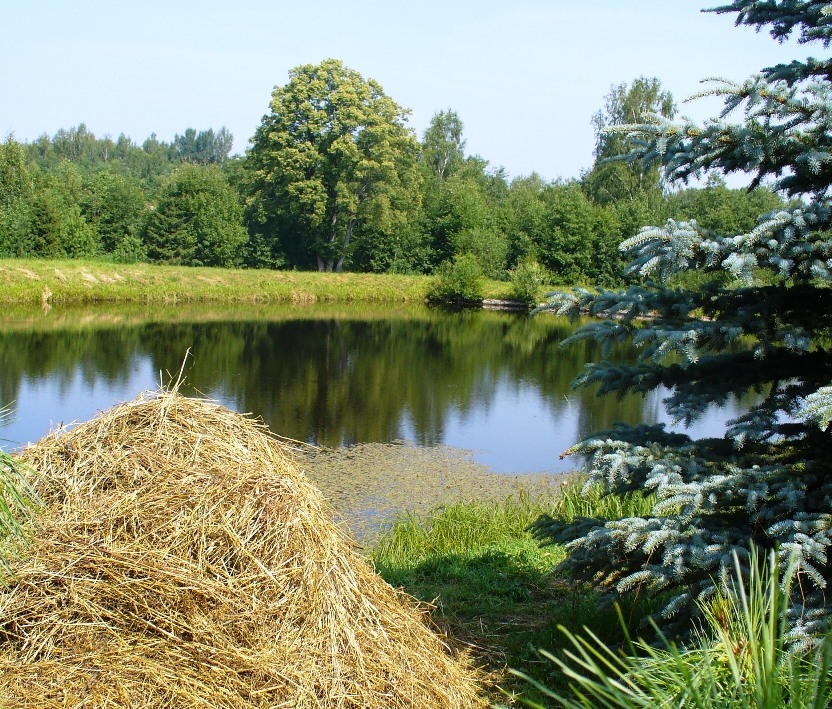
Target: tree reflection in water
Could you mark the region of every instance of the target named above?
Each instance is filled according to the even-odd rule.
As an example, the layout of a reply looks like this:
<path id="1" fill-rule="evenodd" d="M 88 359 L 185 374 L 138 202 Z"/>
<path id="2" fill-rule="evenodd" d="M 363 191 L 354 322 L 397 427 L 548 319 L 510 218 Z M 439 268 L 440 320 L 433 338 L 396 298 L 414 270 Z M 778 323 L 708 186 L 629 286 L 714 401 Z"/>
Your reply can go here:
<path id="1" fill-rule="evenodd" d="M 572 391 L 569 385 L 586 363 L 599 357 L 593 343 L 585 342 L 563 349 L 559 345 L 575 328 L 570 322 L 549 316 L 536 317 L 488 311 L 448 313 L 422 308 L 360 306 L 252 306 L 220 309 L 215 306 L 184 306 L 147 314 L 129 307 L 40 314 L 21 312 L 6 316 L 0 335 L 0 405 L 12 405 L 16 414 L 0 431 L 9 449 L 42 436 L 54 425 L 87 419 L 118 402 L 131 399 L 178 372 L 188 349 L 192 354 L 185 366 L 185 393 L 202 393 L 240 411 L 262 417 L 274 432 L 289 438 L 333 448 L 359 443 L 408 440 L 423 448 L 443 444 L 474 450 L 476 459 L 503 473 L 567 470 L 576 462 L 559 460 L 559 453 L 588 433 L 620 421 L 653 423 L 662 417 L 659 399 L 596 397 L 589 390 Z M 721 423 L 732 411 L 710 419 L 711 435 L 721 435 Z M 628 357 L 621 349 L 613 357 Z"/>

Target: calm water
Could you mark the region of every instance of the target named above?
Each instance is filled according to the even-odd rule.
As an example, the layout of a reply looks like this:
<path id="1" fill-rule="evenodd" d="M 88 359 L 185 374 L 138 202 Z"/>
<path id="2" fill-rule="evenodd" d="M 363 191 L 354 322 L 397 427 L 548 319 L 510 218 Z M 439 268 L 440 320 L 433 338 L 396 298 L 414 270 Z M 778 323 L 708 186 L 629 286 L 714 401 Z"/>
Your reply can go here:
<path id="1" fill-rule="evenodd" d="M 422 308 L 328 307 L 226 309 L 186 306 L 150 314 L 135 308 L 8 313 L 0 319 L 0 405 L 13 407 L 12 417 L 0 426 L 6 450 L 39 438 L 56 425 L 87 420 L 105 409 L 169 380 L 185 364 L 185 393 L 200 392 L 236 410 L 261 416 L 276 434 L 333 448 L 361 442 L 412 441 L 423 447 L 445 444 L 473 451 L 475 459 L 502 473 L 569 470 L 576 462 L 559 460 L 559 453 L 587 434 L 616 422 L 665 421 L 660 396 L 597 399 L 590 391 L 571 391 L 569 384 L 587 362 L 598 357 L 598 352 L 587 343 L 564 349 L 559 345 L 573 330 L 568 322 L 553 318 L 482 311 L 448 314 Z M 736 411 L 713 411 L 693 435 L 722 435 L 722 422 Z"/>

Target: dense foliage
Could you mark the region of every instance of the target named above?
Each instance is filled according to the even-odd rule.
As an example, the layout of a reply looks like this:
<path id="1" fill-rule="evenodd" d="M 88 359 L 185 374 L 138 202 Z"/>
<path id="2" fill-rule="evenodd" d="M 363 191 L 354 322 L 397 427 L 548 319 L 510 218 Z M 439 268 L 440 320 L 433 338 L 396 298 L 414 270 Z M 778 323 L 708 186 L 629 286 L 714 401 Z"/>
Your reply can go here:
<path id="1" fill-rule="evenodd" d="M 161 188 L 157 206 L 147 218 L 144 231 L 144 240 L 150 259 L 156 262 L 180 265 L 229 267 L 239 265 L 241 250 L 248 237 L 241 223 L 242 208 L 227 182 L 216 169 L 187 163 L 176 170 Z"/>
<path id="2" fill-rule="evenodd" d="M 762 212 L 751 229 L 718 181 L 695 196 L 676 195 L 668 201 L 684 220 L 670 219 L 661 227 L 645 227 L 622 245 L 633 257 L 628 271 L 645 280 L 621 292 L 579 292 L 553 295 L 549 308 L 574 315 L 588 311 L 604 320 L 580 330 L 572 340 L 632 341 L 639 346 L 639 362 L 628 366 L 599 362 L 587 368 L 578 383 L 596 386 L 601 394 L 667 389 L 666 408 L 677 421 L 688 424 L 733 397 L 746 411 L 727 425 L 723 438 L 697 439 L 653 425 L 599 432 L 570 451 L 589 457 L 590 482 L 602 484 L 613 496 L 644 488 L 654 491 L 659 501 L 650 515 L 622 519 L 540 520 L 537 531 L 547 539 L 568 542 L 570 553 L 565 566 L 580 576 L 598 581 L 614 592 L 668 594 L 662 621 L 669 627 L 685 618 L 729 577 L 735 553 L 745 574 L 750 571 L 752 547 L 777 551 L 784 569 L 796 579 L 789 609 L 792 641 L 808 642 L 829 617 L 824 595 L 832 572 L 827 556 L 832 539 L 832 480 L 828 473 L 832 410 L 829 289 L 832 264 L 829 125 L 832 118 L 830 59 L 806 59 L 768 68 L 741 84 L 718 79 L 710 91 L 726 98 L 721 119 L 701 125 L 658 117 L 623 129 L 635 143 L 629 161 L 660 162 L 666 179 L 683 181 L 707 171 L 752 173 L 756 184 L 771 179 L 774 190 L 796 201 L 773 208 L 769 198 L 748 197 Z M 796 33 L 801 43 L 819 41 L 825 49 L 832 38 L 832 11 L 824 2 L 738 0 L 715 11 L 737 13 L 737 24 L 771 27 L 776 39 Z M 728 121 L 735 109 L 744 109 L 738 123 Z M 696 287 L 684 287 L 694 272 Z"/>
<path id="3" fill-rule="evenodd" d="M 245 155 L 230 156 L 233 139 L 227 129 L 185 130 L 168 143 L 152 135 L 139 145 L 124 135 L 98 138 L 82 124 L 22 145 L 9 136 L 0 146 L 0 256 L 41 257 L 100 257 L 123 262 L 149 260 L 153 262 L 420 274 L 448 272 L 459 257 L 476 261 L 482 276 L 504 280 L 524 276 L 517 295 L 534 304 L 540 293 L 530 288 L 545 274 L 550 282 L 621 285 L 624 262 L 617 245 L 641 224 L 688 211 L 709 227 L 734 232 L 751 228 L 762 201 L 774 208 L 782 200 L 765 188 L 750 195 L 713 181 L 706 188 L 667 192 L 656 168 L 604 160 L 621 148 L 621 138 L 602 130 L 655 111 L 672 116 L 673 100 L 654 77 L 613 86 L 592 122 L 596 130 L 595 164 L 580 179 L 547 181 L 535 174 L 511 178 L 480 156 L 467 154 L 463 120 L 453 109 L 438 110 L 419 141 L 407 126 L 408 112 L 385 94 L 381 86 L 334 59 L 292 70 L 287 84 L 275 88 L 268 110 Z"/>
<path id="4" fill-rule="evenodd" d="M 417 141 L 405 124 L 407 112 L 390 99 L 376 81 L 368 80 L 332 58 L 317 65 L 304 65 L 291 71 L 288 85 L 273 90 L 270 113 L 265 116 L 253 139 L 246 161 L 253 173 L 252 219 L 265 238 L 279 242 L 271 250 L 286 251 L 303 264 L 310 258 L 320 270 L 341 271 L 356 232 L 366 229 L 393 233 L 407 222 L 408 212 L 418 206 Z"/>

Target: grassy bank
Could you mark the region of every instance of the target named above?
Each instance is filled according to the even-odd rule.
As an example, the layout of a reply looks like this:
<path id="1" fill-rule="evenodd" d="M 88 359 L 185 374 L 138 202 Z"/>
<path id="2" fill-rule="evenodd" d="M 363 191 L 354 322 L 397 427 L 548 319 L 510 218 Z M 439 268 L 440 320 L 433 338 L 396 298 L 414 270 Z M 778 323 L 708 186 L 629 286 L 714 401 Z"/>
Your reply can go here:
<path id="1" fill-rule="evenodd" d="M 496 503 L 473 502 L 448 506 L 423 517 L 407 517 L 397 520 L 374 548 L 372 559 L 384 579 L 434 606 L 434 617 L 447 634 L 471 645 L 496 684 L 492 698 L 495 706 L 581 709 L 592 706 L 629 708 L 686 706 L 695 708 L 786 709 L 832 706 L 832 634 L 814 636 L 815 645 L 801 648 L 790 644 L 785 616 L 791 584 L 798 583 L 793 571 L 780 569 L 775 556 L 751 558 L 749 578 L 740 581 L 739 566 L 729 589 L 701 602 L 702 621 L 687 643 L 678 647 L 668 642 L 639 642 L 639 619 L 660 609 L 663 599 L 629 599 L 617 607 L 605 604 L 593 588 L 572 582 L 552 569 L 566 554 L 560 545 L 541 547 L 526 529 L 542 513 L 566 519 L 598 516 L 612 518 L 647 514 L 655 501 L 637 492 L 624 500 L 583 493 L 577 478 L 558 492 L 536 497 L 518 496 Z"/>
<path id="2" fill-rule="evenodd" d="M 431 281 L 431 277 L 385 274 L 333 273 L 205 268 L 135 264 L 127 265 L 87 260 L 68 260 L 0 259 L 0 303 L 28 305 L 108 302 L 158 304 L 173 304 L 187 302 L 276 303 L 310 304 L 320 302 L 424 302 Z M 509 283 L 488 280 L 485 287 L 485 298 L 507 298 L 511 287 Z"/>
<path id="3" fill-rule="evenodd" d="M 418 599 L 435 604 L 434 618 L 451 635 L 477 646 L 482 661 L 499 679 L 500 684 L 510 691 L 532 691 L 506 674 L 506 667 L 521 668 L 540 682 L 560 687 L 564 679 L 551 663 L 536 652 L 538 648 L 554 651 L 567 646 L 567 640 L 557 628 L 558 624 L 577 631 L 586 626 L 594 630 L 599 637 L 613 643 L 623 640 L 614 607 L 603 606 L 594 590 L 576 584 L 550 571 L 565 556 L 562 546 L 541 547 L 526 529 L 541 513 L 569 518 L 598 515 L 611 517 L 644 513 L 652 503 L 637 495 L 622 507 L 619 501 L 581 493 L 581 485 L 576 482 L 549 496 L 515 496 L 500 502 L 473 502 L 450 505 L 424 516 L 400 517 L 374 547 L 371 556 L 380 574 L 392 585 L 399 586 Z M 624 607 L 625 616 L 634 620 L 643 615 L 647 607 Z"/>

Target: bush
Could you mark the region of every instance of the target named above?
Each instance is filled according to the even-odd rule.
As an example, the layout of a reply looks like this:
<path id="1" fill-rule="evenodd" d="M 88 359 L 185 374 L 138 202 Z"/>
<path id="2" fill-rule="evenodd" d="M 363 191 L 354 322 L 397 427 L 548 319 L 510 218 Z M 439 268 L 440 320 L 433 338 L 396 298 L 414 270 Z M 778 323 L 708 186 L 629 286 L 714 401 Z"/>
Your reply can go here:
<path id="1" fill-rule="evenodd" d="M 535 259 L 525 259 L 517 264 L 510 272 L 510 281 L 512 285 L 512 297 L 524 302 L 531 306 L 538 305 L 542 287 L 549 281 L 549 275 L 546 269 Z"/>
<path id="2" fill-rule="evenodd" d="M 460 254 L 455 257 L 453 261 L 445 261 L 436 269 L 436 278 L 428 293 L 428 299 L 433 302 L 456 306 L 479 305 L 483 298 L 483 281 L 482 272 L 476 257 L 472 254 Z"/>
<path id="3" fill-rule="evenodd" d="M 127 235 L 118 242 L 112 254 L 113 261 L 117 263 L 130 264 L 146 261 L 147 257 L 146 249 L 140 237 L 135 235 Z"/>

